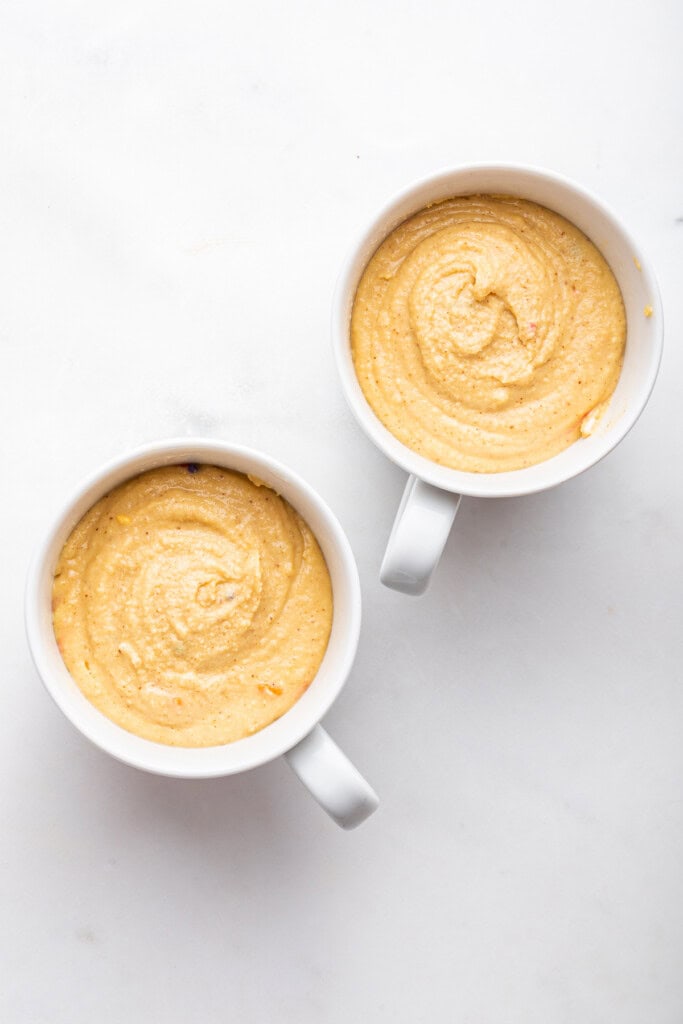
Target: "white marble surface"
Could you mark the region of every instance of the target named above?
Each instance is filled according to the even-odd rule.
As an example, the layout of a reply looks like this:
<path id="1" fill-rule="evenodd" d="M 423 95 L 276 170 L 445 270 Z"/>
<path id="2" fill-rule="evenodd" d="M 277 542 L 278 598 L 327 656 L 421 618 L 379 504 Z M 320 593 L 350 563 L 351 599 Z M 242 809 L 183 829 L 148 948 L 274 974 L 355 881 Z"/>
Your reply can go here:
<path id="1" fill-rule="evenodd" d="M 678 1024 L 683 1020 L 683 693 L 681 685 L 681 409 L 683 84 L 680 4 L 582 1 L 558 8 L 544 0 L 480 4 L 208 2 L 5 0 L 0 8 L 0 336 L 2 347 L 2 713 L 0 717 L 0 1019 L 6 1024 L 104 1024 L 430 1022 L 481 1024 Z M 107 458 L 147 439 L 192 432 L 263 446 L 307 476 L 337 511 L 357 553 L 366 606 L 355 673 L 326 724 L 381 793 L 381 811 L 355 834 L 336 830 L 281 763 L 233 780 L 180 783 L 135 773 L 88 746 L 51 705 L 29 661 L 21 622 L 26 561 L 51 512 L 79 478 Z M 376 576 L 404 475 L 373 449 L 351 420 L 335 377 L 327 333 L 331 290 L 344 249 L 378 204 L 412 178 L 442 165 L 488 159 L 537 163 L 570 175 L 611 201 L 651 253 L 660 276 L 668 325 L 664 365 L 651 404 L 632 434 L 604 464 L 549 494 L 494 503 L 466 500 L 431 592 L 417 601 L 381 589 Z"/>

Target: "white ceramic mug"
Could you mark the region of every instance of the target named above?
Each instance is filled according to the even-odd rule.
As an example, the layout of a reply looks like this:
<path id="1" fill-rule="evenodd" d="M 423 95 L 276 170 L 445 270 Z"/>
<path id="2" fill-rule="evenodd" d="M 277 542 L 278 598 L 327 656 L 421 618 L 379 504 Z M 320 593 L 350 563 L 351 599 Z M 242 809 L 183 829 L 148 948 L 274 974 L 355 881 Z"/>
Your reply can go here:
<path id="1" fill-rule="evenodd" d="M 547 489 L 576 476 L 600 460 L 620 442 L 639 417 L 652 391 L 661 358 L 663 334 L 662 307 L 656 280 L 649 261 L 614 214 L 601 201 L 577 185 L 553 173 L 521 166 L 501 164 L 447 169 L 416 182 L 394 197 L 375 217 L 352 248 L 341 271 L 333 301 L 332 332 L 335 355 L 345 397 L 360 426 L 379 449 L 410 474 L 390 536 L 380 573 L 383 584 L 412 595 L 423 593 L 445 546 L 462 495 L 485 497 L 519 496 Z M 593 434 L 578 441 L 551 459 L 527 468 L 499 473 L 462 472 L 430 461 L 402 444 L 379 420 L 367 402 L 355 374 L 350 345 L 350 318 L 357 286 L 368 261 L 386 236 L 408 217 L 430 204 L 456 195 L 503 192 L 552 208 L 581 229 L 605 256 L 619 284 L 626 309 L 627 337 L 623 368 L 616 389 Z M 647 318 L 643 310 L 650 306 L 653 314 Z"/>
<path id="2" fill-rule="evenodd" d="M 190 779 L 229 775 L 251 769 L 284 755 L 292 769 L 330 816 L 343 828 L 352 829 L 373 813 L 379 803 L 376 794 L 318 723 L 340 693 L 350 671 L 357 649 L 361 615 L 361 600 L 358 573 L 350 545 L 336 518 L 315 491 L 292 471 L 263 454 L 219 441 L 178 439 L 151 444 L 110 462 L 84 482 L 59 512 L 37 552 L 29 572 L 26 595 L 26 622 L 28 639 L 35 665 L 50 695 L 69 720 L 93 743 L 125 764 L 161 775 Z M 254 735 L 226 745 L 203 748 L 184 748 L 155 743 L 126 731 L 105 716 L 87 700 L 67 670 L 59 652 L 52 627 L 51 596 L 54 569 L 63 544 L 78 521 L 95 502 L 113 488 L 141 472 L 161 466 L 190 462 L 213 464 L 257 476 L 286 499 L 302 515 L 318 539 L 331 576 L 334 603 L 332 629 L 325 656 L 312 684 L 285 715 Z"/>

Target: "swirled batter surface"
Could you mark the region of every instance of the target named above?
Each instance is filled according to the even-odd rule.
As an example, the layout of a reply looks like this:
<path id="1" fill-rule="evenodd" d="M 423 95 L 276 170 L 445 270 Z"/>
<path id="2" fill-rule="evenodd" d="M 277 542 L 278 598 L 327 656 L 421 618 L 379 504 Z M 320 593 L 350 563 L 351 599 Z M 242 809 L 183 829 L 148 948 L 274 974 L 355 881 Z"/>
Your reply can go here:
<path id="1" fill-rule="evenodd" d="M 355 297 L 351 322 L 352 353 L 356 372 L 366 399 L 380 420 L 399 440 L 428 459 L 452 468 L 475 472 L 496 472 L 522 468 L 550 458 L 590 431 L 615 388 L 620 373 L 626 336 L 625 314 L 619 286 L 602 255 L 580 230 L 556 213 L 536 204 L 509 196 L 473 195 L 453 198 L 424 209 L 397 227 L 381 244 L 364 271 Z"/>
<path id="2" fill-rule="evenodd" d="M 320 548 L 308 525 L 288 503 L 268 487 L 241 474 L 214 466 L 170 466 L 146 472 L 117 487 L 93 506 L 73 530 L 60 555 L 53 584 L 53 621 L 56 638 L 67 668 L 90 701 L 118 725 L 145 738 L 176 746 L 201 747 L 228 743 L 254 733 L 284 714 L 308 687 L 320 666 L 331 631 L 333 599 L 330 577 Z"/>

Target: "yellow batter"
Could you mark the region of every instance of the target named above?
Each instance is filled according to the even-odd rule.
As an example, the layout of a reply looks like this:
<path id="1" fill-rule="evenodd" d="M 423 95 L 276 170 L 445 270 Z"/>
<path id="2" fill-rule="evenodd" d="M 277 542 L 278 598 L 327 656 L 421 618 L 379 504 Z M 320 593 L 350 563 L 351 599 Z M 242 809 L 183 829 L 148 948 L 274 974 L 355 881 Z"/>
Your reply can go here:
<path id="1" fill-rule="evenodd" d="M 380 420 L 401 442 L 427 458 L 451 468 L 474 472 L 497 472 L 522 468 L 549 459 L 592 429 L 615 387 L 621 370 L 626 334 L 625 312 L 617 281 L 599 251 L 576 227 L 557 214 L 534 203 L 506 196 L 470 195 L 429 206 L 398 226 L 382 243 L 364 271 L 354 301 L 351 324 L 352 351 L 356 372 L 366 399 Z"/>
<path id="2" fill-rule="evenodd" d="M 53 585 L 53 627 L 65 664 L 84 694 L 102 712 L 125 729 L 150 740 L 185 747 L 204 747 L 232 742 L 260 730 L 285 713 L 311 684 L 325 653 L 331 629 L 333 601 L 329 574 L 320 547 L 306 523 L 284 499 L 255 479 L 210 465 L 157 468 L 131 479 L 98 501 L 75 527 L 60 554 Z"/>

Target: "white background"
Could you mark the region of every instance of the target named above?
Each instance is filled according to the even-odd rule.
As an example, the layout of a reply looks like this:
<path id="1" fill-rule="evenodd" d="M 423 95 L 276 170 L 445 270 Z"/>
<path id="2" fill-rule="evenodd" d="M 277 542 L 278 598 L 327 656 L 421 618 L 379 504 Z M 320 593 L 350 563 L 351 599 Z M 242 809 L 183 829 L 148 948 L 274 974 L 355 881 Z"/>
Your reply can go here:
<path id="1" fill-rule="evenodd" d="M 680 55 L 683 10 L 675 0 L 654 2 L 492 3 L 337 3 L 3 0 L 0 13 L 0 322 L 3 415 L 0 757 L 0 1019 L 6 1024 L 455 1022 L 464 1024 L 680 1024 L 683 1019 L 683 692 L 681 685 L 681 403 L 683 83 Z M 361 645 L 354 672 L 326 724 L 382 796 L 380 811 L 360 830 L 345 835 L 327 819 L 281 762 L 235 779 L 186 784 L 136 773 L 90 747 L 54 709 L 31 666 L 23 634 L 22 592 L 27 560 L 55 508 L 86 472 L 141 441 L 200 433 L 262 447 L 306 476 L 338 513 L 358 557 L 365 603 Z M 341 258 L 356 233 L 394 191 L 438 166 L 497 159 L 542 165 L 575 178 L 613 204 L 651 255 L 660 277 L 668 328 L 663 366 L 651 403 L 629 438 L 601 465 L 558 490 L 525 499 L 464 501 L 442 564 L 426 597 L 412 600 L 380 588 L 377 568 L 405 477 L 362 436 L 343 404 L 329 343 L 330 296 Z"/>

